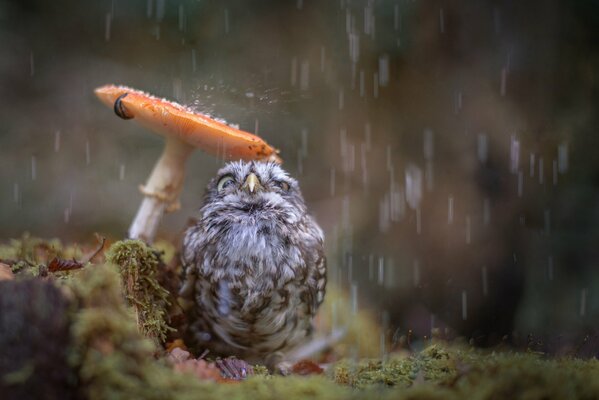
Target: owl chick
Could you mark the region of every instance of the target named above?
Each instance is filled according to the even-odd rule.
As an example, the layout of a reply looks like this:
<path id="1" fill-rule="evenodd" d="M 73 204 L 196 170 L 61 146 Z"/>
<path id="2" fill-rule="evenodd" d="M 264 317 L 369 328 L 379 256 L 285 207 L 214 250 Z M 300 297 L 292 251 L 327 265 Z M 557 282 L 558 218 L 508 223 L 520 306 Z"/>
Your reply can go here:
<path id="1" fill-rule="evenodd" d="M 192 305 L 188 310 L 188 341 L 197 350 L 208 349 L 213 354 L 225 356 L 233 355 L 251 362 L 267 362 L 273 354 L 283 354 L 307 341 L 312 333 L 312 319 L 324 298 L 326 282 L 326 262 L 324 254 L 322 230 L 308 213 L 297 182 L 275 163 L 251 162 L 234 162 L 226 165 L 208 185 L 205 200 L 197 223 L 186 231 L 183 244 L 184 279 L 180 295 Z"/>

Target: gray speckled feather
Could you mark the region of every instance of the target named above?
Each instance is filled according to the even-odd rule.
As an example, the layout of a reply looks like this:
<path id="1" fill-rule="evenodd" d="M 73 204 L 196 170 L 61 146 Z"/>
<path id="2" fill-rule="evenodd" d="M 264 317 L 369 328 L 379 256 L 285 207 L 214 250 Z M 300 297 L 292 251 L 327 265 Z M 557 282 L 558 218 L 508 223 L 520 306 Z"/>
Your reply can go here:
<path id="1" fill-rule="evenodd" d="M 186 231 L 183 246 L 183 259 L 185 274 L 181 295 L 191 301 L 193 305 L 188 314 L 189 324 L 188 332 L 192 343 L 198 350 L 207 349 L 219 355 L 233 355 L 252 361 L 262 361 L 271 354 L 290 350 L 308 339 L 312 330 L 312 319 L 324 297 L 326 282 L 326 261 L 324 256 L 322 231 L 308 214 L 297 182 L 275 163 L 234 162 L 226 165 L 208 185 L 206 197 L 197 223 Z M 248 186 L 249 174 L 254 174 L 258 181 L 255 188 Z"/>

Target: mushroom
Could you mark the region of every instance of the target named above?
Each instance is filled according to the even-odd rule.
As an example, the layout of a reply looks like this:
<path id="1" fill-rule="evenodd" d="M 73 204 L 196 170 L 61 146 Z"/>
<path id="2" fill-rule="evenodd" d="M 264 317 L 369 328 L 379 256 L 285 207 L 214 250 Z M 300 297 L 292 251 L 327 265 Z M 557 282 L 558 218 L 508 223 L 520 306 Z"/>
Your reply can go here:
<path id="1" fill-rule="evenodd" d="M 123 86 L 107 85 L 96 89 L 95 93 L 103 103 L 112 108 L 118 116 L 124 119 L 133 119 L 151 130 L 164 136 L 166 141 L 163 152 L 145 185 L 139 186 L 144 198 L 129 229 L 128 236 L 134 239 L 140 239 L 149 243 L 153 242 L 160 220 L 165 212 L 173 211 L 179 208 L 179 196 L 183 187 L 185 163 L 194 149 L 199 148 L 210 154 L 228 160 L 259 160 L 281 162 L 277 150 L 255 135 L 237 129 L 191 110 L 179 104 L 155 97 L 143 92 Z"/>

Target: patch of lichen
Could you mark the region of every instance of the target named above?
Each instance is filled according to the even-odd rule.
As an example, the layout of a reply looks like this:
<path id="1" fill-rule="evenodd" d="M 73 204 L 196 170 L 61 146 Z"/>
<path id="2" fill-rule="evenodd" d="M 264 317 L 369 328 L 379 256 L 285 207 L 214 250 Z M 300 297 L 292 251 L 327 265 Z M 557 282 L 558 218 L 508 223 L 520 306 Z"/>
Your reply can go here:
<path id="1" fill-rule="evenodd" d="M 140 331 L 148 337 L 164 342 L 167 334 L 171 330 L 166 321 L 168 317 L 167 311 L 170 293 L 160 285 L 156 278 L 160 261 L 158 253 L 141 241 L 137 240 L 125 240 L 114 243 L 106 253 L 107 261 L 118 266 L 122 280 L 125 294 L 129 304 L 134 308 Z"/>

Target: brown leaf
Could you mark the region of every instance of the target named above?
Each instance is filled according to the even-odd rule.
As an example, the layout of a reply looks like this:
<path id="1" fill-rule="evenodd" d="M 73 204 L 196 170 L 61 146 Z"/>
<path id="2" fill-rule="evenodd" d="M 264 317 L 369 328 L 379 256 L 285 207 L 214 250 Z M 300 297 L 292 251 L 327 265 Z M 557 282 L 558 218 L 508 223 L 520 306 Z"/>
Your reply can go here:
<path id="1" fill-rule="evenodd" d="M 83 268 L 84 265 L 80 262 L 75 260 L 60 259 L 56 257 L 52 259 L 48 265 L 48 270 L 51 272 L 66 271 Z"/>
<path id="2" fill-rule="evenodd" d="M 310 360 L 300 360 L 292 366 L 291 370 L 292 374 L 303 375 L 322 374 L 324 371 L 318 364 Z"/>

